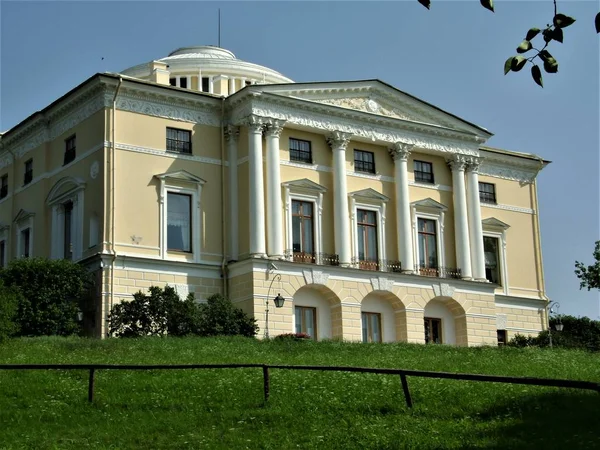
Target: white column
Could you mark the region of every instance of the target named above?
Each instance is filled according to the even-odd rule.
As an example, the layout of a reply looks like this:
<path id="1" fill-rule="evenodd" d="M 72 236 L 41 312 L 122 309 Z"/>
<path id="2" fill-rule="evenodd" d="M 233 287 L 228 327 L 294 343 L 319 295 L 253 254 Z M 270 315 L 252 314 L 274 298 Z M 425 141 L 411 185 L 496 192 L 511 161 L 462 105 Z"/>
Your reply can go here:
<path id="1" fill-rule="evenodd" d="M 266 129 L 267 175 L 267 245 L 268 255 L 279 258 L 283 258 L 283 229 L 281 187 L 280 166 L 280 143 L 279 139 L 283 128 L 283 121 L 272 120 Z"/>
<path id="2" fill-rule="evenodd" d="M 228 81 L 228 95 L 231 95 L 235 93 L 235 79 L 232 77 L 230 77 Z"/>
<path id="3" fill-rule="evenodd" d="M 229 256 L 232 261 L 237 261 L 239 257 L 239 233 L 238 224 L 239 218 L 238 213 L 239 209 L 238 202 L 238 168 L 237 164 L 238 154 L 238 149 L 237 144 L 239 133 L 239 128 L 235 126 L 229 125 L 225 128 L 225 138 L 227 143 L 229 175 Z"/>
<path id="4" fill-rule="evenodd" d="M 389 151 L 394 160 L 395 168 L 396 219 L 397 217 L 398 243 L 398 254 L 401 264 L 403 273 L 414 273 L 414 256 L 411 227 L 411 220 L 409 194 L 408 173 L 407 161 L 413 145 L 398 142 Z"/>
<path id="5" fill-rule="evenodd" d="M 469 238 L 466 195 L 464 175 L 465 165 L 465 157 L 458 156 L 448 162 L 452 170 L 453 186 L 453 196 L 455 227 L 455 236 L 457 259 L 457 264 L 461 272 L 463 279 L 472 279 Z"/>
<path id="6" fill-rule="evenodd" d="M 328 142 L 332 149 L 333 155 L 334 198 L 335 250 L 339 257 L 340 264 L 343 266 L 349 266 L 351 262 L 350 220 L 349 219 L 346 172 L 346 148 L 350 138 L 350 134 L 336 131 L 329 136 Z"/>
<path id="7" fill-rule="evenodd" d="M 265 218 L 264 195 L 263 164 L 262 139 L 263 122 L 259 117 L 251 116 L 248 123 L 249 163 L 249 217 L 250 245 L 249 252 L 251 257 L 266 257 L 265 238 Z"/>
<path id="8" fill-rule="evenodd" d="M 199 68 L 198 73 L 198 91 L 202 91 L 202 72 Z"/>
<path id="9" fill-rule="evenodd" d="M 181 77 L 179 76 L 174 77 L 176 78 L 176 87 L 180 87 L 180 79 Z"/>
<path id="10" fill-rule="evenodd" d="M 60 232 L 59 225 L 59 205 L 52 205 L 52 224 L 51 231 L 52 229 L 51 250 L 51 259 L 60 259 L 59 239 L 58 237 Z"/>
<path id="11" fill-rule="evenodd" d="M 247 78 L 243 77 L 241 78 L 240 79 L 240 90 L 244 88 L 246 84 L 246 79 Z"/>
<path id="12" fill-rule="evenodd" d="M 477 158 L 472 158 L 466 168 L 468 209 L 471 256 L 473 278 L 478 281 L 486 281 L 485 272 L 485 263 L 480 201 L 479 194 L 478 167 L 480 163 Z"/>
<path id="13" fill-rule="evenodd" d="M 209 79 L 209 93 L 214 93 L 214 83 L 213 78 L 215 77 L 210 76 Z"/>
<path id="14" fill-rule="evenodd" d="M 192 78 L 189 74 L 186 78 L 187 78 L 187 89 L 192 89 Z"/>

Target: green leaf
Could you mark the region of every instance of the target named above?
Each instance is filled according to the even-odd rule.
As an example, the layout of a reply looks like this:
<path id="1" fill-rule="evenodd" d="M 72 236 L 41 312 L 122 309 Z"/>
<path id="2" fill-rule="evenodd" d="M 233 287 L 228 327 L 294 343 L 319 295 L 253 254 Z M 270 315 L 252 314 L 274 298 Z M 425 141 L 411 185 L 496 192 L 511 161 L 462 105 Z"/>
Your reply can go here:
<path id="1" fill-rule="evenodd" d="M 549 43 L 553 38 L 553 32 L 551 28 L 547 28 L 542 32 L 543 38 L 546 43 Z"/>
<path id="2" fill-rule="evenodd" d="M 429 0 L 418 0 L 419 3 L 429 10 L 430 8 L 431 1 Z"/>
<path id="3" fill-rule="evenodd" d="M 557 64 L 557 62 L 553 56 L 546 50 L 542 50 L 539 54 L 538 56 L 545 62 L 549 63 L 550 64 Z"/>
<path id="4" fill-rule="evenodd" d="M 531 73 L 533 78 L 536 83 L 537 84 L 543 88 L 543 83 L 542 74 L 540 69 L 539 66 L 535 65 L 531 67 Z"/>
<path id="5" fill-rule="evenodd" d="M 518 47 L 516 51 L 518 52 L 516 53 L 524 53 L 532 49 L 532 45 L 530 41 L 528 40 L 524 40 Z"/>
<path id="6" fill-rule="evenodd" d="M 512 61 L 511 64 L 511 70 L 515 72 L 517 72 L 521 70 L 525 65 L 527 61 L 527 59 L 521 56 L 515 56 Z"/>
<path id="7" fill-rule="evenodd" d="M 511 71 L 512 62 L 515 57 L 511 56 L 505 61 L 504 68 L 504 72 L 505 76 L 509 71 Z"/>
<path id="8" fill-rule="evenodd" d="M 494 12 L 494 9 L 493 0 L 480 0 L 481 5 L 485 8 L 493 12 Z"/>
<path id="9" fill-rule="evenodd" d="M 564 14 L 559 13 L 554 16 L 553 21 L 555 27 L 561 28 L 565 28 L 573 24 L 573 23 L 577 20 L 572 17 L 564 15 Z"/>
<path id="10" fill-rule="evenodd" d="M 533 27 L 535 28 L 531 28 L 527 33 L 525 40 L 530 41 L 534 38 L 539 34 L 541 30 L 537 28 Z"/>
<path id="11" fill-rule="evenodd" d="M 600 13 L 598 13 L 595 18 L 595 28 L 597 33 L 600 33 Z"/>
<path id="12" fill-rule="evenodd" d="M 555 28 L 552 33 L 552 39 L 561 43 L 563 43 L 563 32 L 561 28 Z"/>
<path id="13" fill-rule="evenodd" d="M 558 71 L 558 64 L 554 59 L 554 62 L 552 63 L 546 61 L 545 60 L 543 64 L 544 66 L 544 70 L 548 73 L 557 73 Z"/>

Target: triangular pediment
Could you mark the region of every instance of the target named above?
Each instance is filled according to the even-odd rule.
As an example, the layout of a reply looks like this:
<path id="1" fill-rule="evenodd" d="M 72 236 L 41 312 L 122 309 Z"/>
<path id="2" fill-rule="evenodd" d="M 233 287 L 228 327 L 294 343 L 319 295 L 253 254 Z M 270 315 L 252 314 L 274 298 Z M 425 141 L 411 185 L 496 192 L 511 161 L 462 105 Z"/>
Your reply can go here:
<path id="1" fill-rule="evenodd" d="M 382 116 L 389 118 L 442 127 L 455 130 L 473 133 L 486 139 L 490 137 L 491 133 L 485 129 L 413 96 L 379 80 L 365 80 L 363 81 L 354 81 L 299 83 L 283 85 L 269 85 L 261 86 L 261 90 L 277 95 L 291 97 L 341 108 Z"/>
<path id="2" fill-rule="evenodd" d="M 24 221 L 34 216 L 36 214 L 35 213 L 22 209 L 17 213 L 15 217 L 14 222 L 17 223 Z"/>
<path id="3" fill-rule="evenodd" d="M 388 197 L 378 192 L 371 188 L 365 189 L 349 193 L 349 196 L 356 199 L 373 201 L 378 202 L 385 202 L 390 201 Z"/>
<path id="4" fill-rule="evenodd" d="M 326 192 L 327 190 L 326 188 L 306 178 L 300 179 L 282 183 L 282 186 L 287 187 L 291 189 L 298 190 L 304 190 L 320 192 Z"/>
<path id="5" fill-rule="evenodd" d="M 490 218 L 487 218 L 482 220 L 482 227 L 490 229 L 490 228 L 506 230 L 511 226 L 493 217 Z"/>
<path id="6" fill-rule="evenodd" d="M 201 184 L 205 184 L 207 181 L 185 170 L 180 170 L 178 171 L 174 171 L 155 175 L 156 178 L 163 180 L 168 180 L 166 179 L 172 180 L 183 181 Z"/>
<path id="7" fill-rule="evenodd" d="M 446 206 L 430 198 L 426 198 L 421 200 L 415 201 L 411 203 L 411 206 L 420 209 L 425 209 L 445 211 L 448 209 Z"/>

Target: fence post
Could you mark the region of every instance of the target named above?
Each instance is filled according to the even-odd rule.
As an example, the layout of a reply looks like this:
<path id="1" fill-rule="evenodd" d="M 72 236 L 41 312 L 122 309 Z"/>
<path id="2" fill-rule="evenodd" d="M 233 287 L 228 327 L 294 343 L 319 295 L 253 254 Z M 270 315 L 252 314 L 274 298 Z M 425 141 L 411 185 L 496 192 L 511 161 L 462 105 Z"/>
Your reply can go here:
<path id="1" fill-rule="evenodd" d="M 94 398 L 94 392 L 95 374 L 95 370 L 94 368 L 90 368 L 89 377 L 88 396 L 88 400 L 90 403 L 93 402 Z"/>
<path id="2" fill-rule="evenodd" d="M 404 394 L 408 408 L 412 408 L 412 401 L 407 381 L 406 375 L 404 374 L 400 374 L 401 381 Z"/>
<path id="3" fill-rule="evenodd" d="M 270 384 L 269 373 L 269 369 L 267 365 L 263 365 L 263 371 L 264 391 L 264 395 L 265 403 L 268 401 L 269 397 Z"/>

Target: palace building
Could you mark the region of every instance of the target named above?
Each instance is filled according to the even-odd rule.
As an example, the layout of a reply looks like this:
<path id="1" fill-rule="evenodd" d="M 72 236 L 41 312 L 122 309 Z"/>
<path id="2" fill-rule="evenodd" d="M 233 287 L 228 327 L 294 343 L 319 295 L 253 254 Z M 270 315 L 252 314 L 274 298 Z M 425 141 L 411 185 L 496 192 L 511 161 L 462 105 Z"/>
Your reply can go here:
<path id="1" fill-rule="evenodd" d="M 297 83 L 272 69 L 238 59 L 228 50 L 210 46 L 180 48 L 168 56 L 115 73 L 98 73 L 0 136 L 0 263 L 23 257 L 67 258 L 87 266 L 97 277 L 96 291 L 84 313 L 84 325 L 97 337 L 107 336 L 107 317 L 112 305 L 154 285 L 173 285 L 182 297 L 193 291 L 199 301 L 220 292 L 258 320 L 261 336 L 304 331 L 316 339 L 480 345 L 503 343 L 516 333 L 535 334 L 547 325 L 536 181 L 537 174 L 549 163 L 538 156 L 484 146 L 493 133 L 378 80 Z M 286 301 L 277 309 L 273 300 L 279 294 Z"/>

